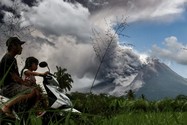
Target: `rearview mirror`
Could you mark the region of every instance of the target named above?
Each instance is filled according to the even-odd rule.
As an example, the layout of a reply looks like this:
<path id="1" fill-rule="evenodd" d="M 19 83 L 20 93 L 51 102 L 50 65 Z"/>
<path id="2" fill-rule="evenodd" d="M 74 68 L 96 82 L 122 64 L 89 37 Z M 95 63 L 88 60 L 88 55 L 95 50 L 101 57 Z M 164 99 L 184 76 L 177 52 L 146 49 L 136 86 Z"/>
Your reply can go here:
<path id="1" fill-rule="evenodd" d="M 47 62 L 43 61 L 44 62 L 40 62 L 39 65 L 39 66 L 43 68 L 48 66 Z"/>

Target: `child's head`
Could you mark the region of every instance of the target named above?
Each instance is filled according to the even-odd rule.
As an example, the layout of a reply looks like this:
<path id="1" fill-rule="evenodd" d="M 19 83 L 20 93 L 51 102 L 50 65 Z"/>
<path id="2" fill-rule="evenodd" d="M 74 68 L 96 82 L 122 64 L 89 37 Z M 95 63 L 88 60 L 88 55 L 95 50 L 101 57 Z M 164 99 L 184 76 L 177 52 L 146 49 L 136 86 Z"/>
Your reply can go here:
<path id="1" fill-rule="evenodd" d="M 34 57 L 28 57 L 25 62 L 25 68 L 30 69 L 34 71 L 37 70 L 39 61 L 37 61 L 39 60 Z"/>

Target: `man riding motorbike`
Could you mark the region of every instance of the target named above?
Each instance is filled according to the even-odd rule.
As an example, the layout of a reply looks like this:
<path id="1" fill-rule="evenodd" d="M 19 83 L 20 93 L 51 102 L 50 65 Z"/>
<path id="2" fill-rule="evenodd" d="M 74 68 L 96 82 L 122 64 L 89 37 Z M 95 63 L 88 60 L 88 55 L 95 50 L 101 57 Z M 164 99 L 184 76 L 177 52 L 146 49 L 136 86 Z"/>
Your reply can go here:
<path id="1" fill-rule="evenodd" d="M 9 101 L 1 107 L 2 112 L 4 112 L 8 117 L 15 118 L 14 114 L 13 114 L 11 109 L 14 105 L 19 103 L 29 101 L 27 100 L 33 99 L 35 100 L 33 104 L 33 106 L 34 106 L 38 98 L 39 92 L 37 89 L 38 88 L 32 88 L 27 86 L 27 83 L 22 80 L 19 73 L 17 63 L 15 56 L 18 55 L 20 55 L 22 52 L 22 46 L 20 46 L 26 42 L 22 41 L 16 37 L 10 37 L 6 42 L 7 49 L 8 51 L 3 57 L 0 63 L 0 80 L 1 94 L 5 96 L 6 97 L 11 98 L 10 101 Z"/>

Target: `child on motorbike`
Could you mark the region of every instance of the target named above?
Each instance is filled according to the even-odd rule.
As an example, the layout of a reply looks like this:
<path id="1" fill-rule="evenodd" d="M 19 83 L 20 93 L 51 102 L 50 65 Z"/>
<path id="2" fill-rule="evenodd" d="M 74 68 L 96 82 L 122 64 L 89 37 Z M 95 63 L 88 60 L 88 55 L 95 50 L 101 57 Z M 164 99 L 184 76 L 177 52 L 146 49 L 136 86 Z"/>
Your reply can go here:
<path id="1" fill-rule="evenodd" d="M 48 74 L 50 72 L 39 73 L 41 72 L 36 72 L 36 69 L 37 71 L 39 60 L 34 57 L 28 57 L 25 62 L 25 65 L 21 72 L 21 76 L 24 81 L 28 84 L 28 86 L 32 87 L 36 87 L 37 86 L 36 81 L 35 75 L 36 76 L 44 76 Z M 43 101 L 44 102 L 40 102 L 43 103 L 45 109 L 46 107 L 47 109 L 47 99 L 42 92 L 42 90 L 38 85 L 38 89 L 40 90 L 40 93 L 38 93 Z M 44 112 L 39 112 L 41 111 L 37 112 L 37 115 L 40 116 L 44 114 Z M 40 106 L 36 107 L 39 108 L 39 107 Z M 40 105 L 39 103 L 38 105 Z"/>

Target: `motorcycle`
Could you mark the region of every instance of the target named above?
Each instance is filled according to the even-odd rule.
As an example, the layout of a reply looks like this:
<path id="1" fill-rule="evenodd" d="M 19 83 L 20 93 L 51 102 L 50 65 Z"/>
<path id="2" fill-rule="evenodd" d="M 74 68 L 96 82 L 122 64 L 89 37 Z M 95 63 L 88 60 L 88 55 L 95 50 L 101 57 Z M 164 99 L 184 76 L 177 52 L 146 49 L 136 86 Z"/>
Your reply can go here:
<path id="1" fill-rule="evenodd" d="M 62 118 L 66 113 L 70 113 L 81 114 L 81 112 L 74 108 L 73 109 L 73 105 L 70 99 L 64 94 L 62 89 L 59 86 L 59 84 L 57 80 L 53 74 L 51 72 L 50 74 L 50 69 L 48 66 L 47 62 L 40 62 L 39 65 L 42 68 L 48 68 L 49 72 L 47 75 L 41 76 L 42 78 L 43 76 L 43 85 L 46 92 L 48 104 L 47 110 L 45 112 L 41 117 L 42 121 L 43 124 L 47 124 L 54 119 L 62 119 Z M 20 106 L 20 105 L 16 107 L 16 106 L 13 107 L 13 113 L 18 121 L 19 120 L 25 121 L 21 123 L 26 125 L 26 121 L 27 117 L 29 114 L 25 115 L 21 114 L 23 115 L 19 116 L 20 109 L 18 107 L 22 107 L 23 110 L 23 107 L 24 106 Z M 9 99 L 5 97 L 0 94 L 0 105 L 2 105 L 8 101 Z M 12 124 L 13 124 L 12 120 L 3 121 L 1 117 L 0 123 L 5 124 L 5 123 Z M 29 109 L 29 105 L 26 105 L 26 107 L 24 110 L 27 112 Z M 25 120 L 23 116 L 25 116 Z M 2 115 L 1 113 L 0 115 Z"/>
<path id="2" fill-rule="evenodd" d="M 71 112 L 69 113 L 79 114 L 77 115 L 81 114 L 81 112 L 74 108 L 73 109 L 73 105 L 69 98 L 64 94 L 62 89 L 59 86 L 59 84 L 57 80 L 54 75 L 50 73 L 50 70 L 47 63 L 45 62 L 40 62 L 39 66 L 42 68 L 43 68 L 47 67 L 49 72 L 47 75 L 43 76 L 43 85 L 46 91 L 48 100 L 48 110 L 42 117 L 43 123 L 48 123 L 54 116 L 54 119 L 61 119 L 64 114 Z"/>

